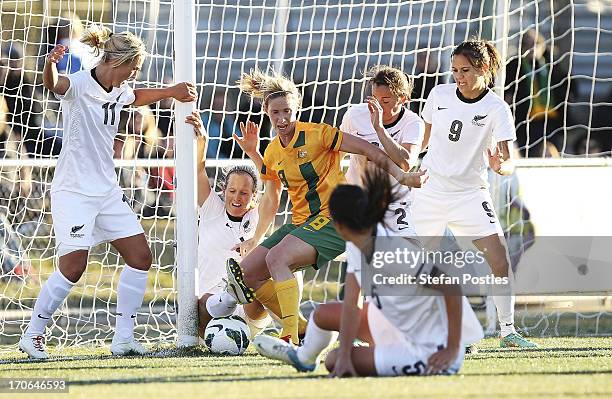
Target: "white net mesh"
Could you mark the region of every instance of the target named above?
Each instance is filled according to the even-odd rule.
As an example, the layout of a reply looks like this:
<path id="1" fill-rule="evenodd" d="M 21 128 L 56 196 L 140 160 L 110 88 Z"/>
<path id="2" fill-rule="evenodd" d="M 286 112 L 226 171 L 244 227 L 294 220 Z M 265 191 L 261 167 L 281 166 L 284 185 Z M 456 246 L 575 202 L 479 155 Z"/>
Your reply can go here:
<path id="1" fill-rule="evenodd" d="M 454 45 L 472 36 L 492 38 L 500 50 L 508 38 L 505 96 L 516 115 L 522 156 L 573 157 L 610 155 L 610 110 L 612 106 L 612 21 L 609 1 L 511 1 L 505 14 L 502 0 L 408 1 L 390 3 L 379 1 L 297 0 L 196 1 L 196 70 L 200 109 L 210 137 L 208 153 L 210 178 L 216 181 L 222 166 L 245 158 L 230 137 L 240 122 L 250 119 L 262 123 L 262 152 L 270 139 L 270 123 L 262 117 L 261 106 L 240 93 L 235 82 L 241 74 L 257 65 L 263 69 L 273 66 L 298 82 L 304 98 L 300 120 L 323 122 L 338 126 L 349 104 L 361 102 L 367 93 L 362 72 L 376 64 L 393 64 L 416 78 L 411 108 L 418 113 L 434 84 L 450 81 L 450 53 Z M 1 2 L 0 131 L 0 222 L 2 278 L 0 282 L 0 342 L 16 342 L 27 321 L 39 289 L 54 267 L 54 241 L 52 237 L 48 191 L 61 141 L 62 128 L 58 102 L 41 87 L 44 56 L 55 43 L 70 43 L 72 54 L 60 68 L 72 72 L 95 62 L 75 41 L 81 30 L 73 15 L 78 15 L 83 26 L 98 21 L 116 32 L 128 30 L 144 38 L 149 54 L 138 82 L 139 88 L 172 83 L 173 26 L 172 1 L 148 0 L 6 2 Z M 176 333 L 174 244 L 172 103 L 164 102 L 149 108 L 140 108 L 122 116 L 121 133 L 115 144 L 119 181 L 140 217 L 153 250 L 154 262 L 145 301 L 137 321 L 137 337 L 153 341 L 173 339 Z M 104 340 L 111 336 L 120 258 L 107 244 L 92 250 L 88 269 L 53 322 L 54 343 L 68 344 Z M 337 299 L 341 291 L 341 266 L 336 262 L 315 274 L 306 274 L 305 304 Z M 611 333 L 599 321 L 611 315 L 599 306 L 568 313 L 578 333 Z M 546 334 L 559 332 L 540 326 L 566 317 L 566 313 L 541 309 L 536 320 L 521 318 L 516 321 Z M 497 187 L 500 213 L 510 229 L 518 222 L 502 211 L 517 196 L 517 192 Z M 533 30 L 543 36 L 544 54 L 530 59 L 527 39 Z M 275 226 L 288 222 L 290 215 L 285 193 Z"/>

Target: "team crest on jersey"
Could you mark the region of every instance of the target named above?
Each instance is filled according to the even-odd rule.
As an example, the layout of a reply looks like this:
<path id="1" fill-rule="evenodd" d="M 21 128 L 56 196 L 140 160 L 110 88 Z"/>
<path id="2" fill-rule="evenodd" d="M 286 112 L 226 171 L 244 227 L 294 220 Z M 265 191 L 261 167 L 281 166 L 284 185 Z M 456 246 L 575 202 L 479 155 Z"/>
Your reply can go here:
<path id="1" fill-rule="evenodd" d="M 481 127 L 484 126 L 484 122 L 480 122 L 488 116 L 486 115 L 475 115 L 472 121 L 472 123 L 473 125 Z"/>
<path id="2" fill-rule="evenodd" d="M 299 159 L 302 159 L 307 157 L 308 155 L 307 151 L 305 150 L 298 150 L 298 154 L 297 154 Z"/>

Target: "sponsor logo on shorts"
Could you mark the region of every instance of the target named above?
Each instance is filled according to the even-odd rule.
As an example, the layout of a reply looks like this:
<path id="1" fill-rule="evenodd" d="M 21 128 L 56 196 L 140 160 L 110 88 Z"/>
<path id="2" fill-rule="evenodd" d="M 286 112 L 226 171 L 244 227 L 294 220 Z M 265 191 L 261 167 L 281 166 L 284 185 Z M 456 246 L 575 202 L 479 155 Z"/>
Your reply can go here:
<path id="1" fill-rule="evenodd" d="M 79 226 L 77 225 L 72 227 L 71 230 L 70 237 L 73 238 L 83 238 L 85 234 L 81 233 L 77 233 L 84 227 L 84 224 Z"/>

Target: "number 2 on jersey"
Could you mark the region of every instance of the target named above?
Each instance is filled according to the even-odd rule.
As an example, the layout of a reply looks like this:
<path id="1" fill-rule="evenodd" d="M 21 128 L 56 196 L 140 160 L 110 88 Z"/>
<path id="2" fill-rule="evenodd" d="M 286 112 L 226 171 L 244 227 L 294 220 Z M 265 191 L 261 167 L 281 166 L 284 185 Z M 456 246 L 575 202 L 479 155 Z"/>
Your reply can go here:
<path id="1" fill-rule="evenodd" d="M 106 103 L 101 106 L 104 110 L 104 124 L 107 125 L 114 125 L 115 121 L 115 108 L 117 104 L 118 103 Z M 109 120 L 110 118 L 110 122 L 109 124 Z"/>
<path id="2" fill-rule="evenodd" d="M 454 120 L 451 124 L 450 129 L 450 133 L 448 136 L 450 141 L 456 142 L 459 141 L 463 124 L 460 120 Z"/>

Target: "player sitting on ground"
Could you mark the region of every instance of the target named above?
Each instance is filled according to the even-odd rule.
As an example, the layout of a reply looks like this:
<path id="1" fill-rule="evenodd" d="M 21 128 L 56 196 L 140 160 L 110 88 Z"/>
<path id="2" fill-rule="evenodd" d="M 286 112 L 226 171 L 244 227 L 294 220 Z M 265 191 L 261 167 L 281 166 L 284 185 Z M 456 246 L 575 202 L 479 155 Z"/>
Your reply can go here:
<path id="1" fill-rule="evenodd" d="M 196 112 L 187 117 L 187 123 L 193 125 L 198 139 L 198 202 L 199 206 L 198 261 L 199 276 L 198 293 L 198 307 L 199 335 L 204 339 L 204 331 L 210 319 L 230 316 L 235 312 L 245 319 L 253 336 L 267 326 L 271 320 L 264 308 L 255 304 L 249 305 L 248 309 L 241 306 L 232 305 L 232 296 L 224 299 L 220 297 L 230 295 L 224 290 L 227 277 L 225 264 L 228 258 L 246 255 L 242 243 L 252 238 L 259 218 L 255 202 L 258 184 L 258 172 L 250 166 L 234 166 L 228 170 L 223 178 L 223 198 L 213 192 L 205 168 L 207 138 L 203 132 L 203 123 Z M 255 153 L 250 155 L 256 160 L 256 164 L 261 164 L 261 158 L 255 147 Z M 248 134 L 242 125 L 243 134 Z"/>
<path id="2" fill-rule="evenodd" d="M 117 182 L 113 157 L 113 140 L 117 133 L 121 111 L 124 107 L 147 105 L 165 98 L 173 98 L 185 103 L 196 100 L 196 91 L 191 83 L 183 83 L 167 88 L 133 90 L 127 82 L 137 76 L 146 55 L 143 42 L 130 32 L 112 33 L 110 29 L 92 27 L 85 31 L 81 41 L 102 53 L 101 61 L 93 69 L 80 71 L 68 76 L 58 76 L 57 65 L 67 50 L 67 46 L 57 45 L 48 56 L 43 71 L 44 86 L 61 99 L 64 139 L 51 188 L 51 210 L 59 260 L 58 270 L 54 271 L 42 288 L 34 306 L 32 317 L 19 342 L 19 348 L 32 358 L 43 359 L 48 357 L 45 347 L 45 328 L 55 310 L 59 307 L 86 269 L 89 249 L 101 242 L 110 242 L 118 251 L 126 263 L 121 273 L 117 288 L 116 326 L 110 351 L 117 356 L 131 353 L 144 354 L 148 351 L 134 339 L 134 321 L 144 296 L 152 256 L 142 227 Z"/>
<path id="3" fill-rule="evenodd" d="M 253 341 L 260 354 L 292 365 L 299 371 L 314 371 L 318 365 L 320 354 L 336 340 L 336 331 L 340 331 L 340 347 L 329 353 L 325 361 L 326 366 L 333 376 L 386 376 L 436 374 L 456 374 L 463 363 L 464 346 L 483 338 L 482 329 L 466 299 L 460 295 L 457 287 L 452 285 L 425 286 L 415 285 L 412 291 L 403 296 L 368 296 L 362 310 L 359 305 L 361 283 L 366 288 L 373 286 L 371 281 L 361 281 L 361 269 L 372 267 L 365 259 L 371 259 L 374 253 L 385 248 L 385 241 L 396 235 L 382 223 L 388 206 L 396 200 L 388 175 L 379 170 L 370 170 L 363 176 L 364 188 L 353 185 L 340 185 L 334 191 L 330 200 L 330 211 L 337 233 L 347 241 L 347 274 L 344 302 L 319 305 L 315 311 L 307 328 L 303 346 L 298 347 L 268 335 L 260 335 Z M 417 267 L 407 269 L 407 273 L 436 275 L 440 272 L 435 265 L 424 263 Z M 419 252 L 422 246 L 416 238 L 400 237 L 406 249 Z M 369 347 L 353 346 L 355 338 L 367 342 Z"/>
<path id="4" fill-rule="evenodd" d="M 282 183 L 287 189 L 292 206 L 292 223 L 282 226 L 252 251 L 241 263 L 244 275 L 239 265 L 235 262 L 228 272 L 231 285 L 240 287 L 246 299 L 252 300 L 254 295 L 266 307 L 281 317 L 283 327 L 282 335 L 294 343 L 298 343 L 299 325 L 299 288 L 292 271 L 310 265 L 320 267 L 344 252 L 345 243 L 335 230 L 329 219 L 329 196 L 334 188 L 345 181 L 340 166 L 341 152 L 364 155 L 392 175 L 403 184 L 417 187 L 421 185 L 424 173 L 407 173 L 392 162 L 384 152 L 360 138 L 348 135 L 333 127 L 322 123 L 307 123 L 296 120 L 300 104 L 300 95 L 295 84 L 279 74 L 266 74 L 256 70 L 248 74 L 244 74 L 240 82 L 241 89 L 253 97 L 263 99 L 263 108 L 270 119 L 276 135 L 265 151 L 261 174 L 265 182 L 265 190 L 260 207 L 260 223 L 250 245 L 257 245 L 270 225 L 278 209 Z"/>

